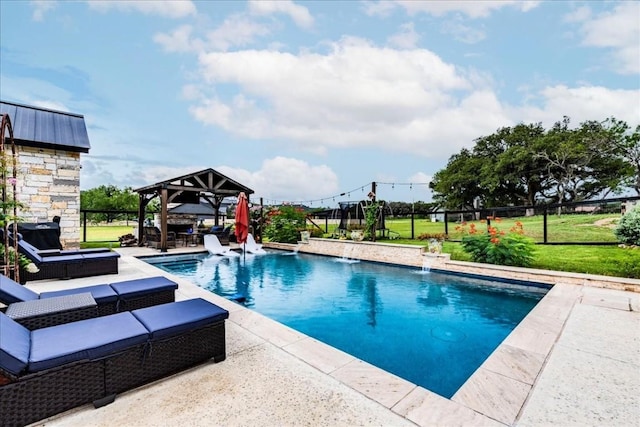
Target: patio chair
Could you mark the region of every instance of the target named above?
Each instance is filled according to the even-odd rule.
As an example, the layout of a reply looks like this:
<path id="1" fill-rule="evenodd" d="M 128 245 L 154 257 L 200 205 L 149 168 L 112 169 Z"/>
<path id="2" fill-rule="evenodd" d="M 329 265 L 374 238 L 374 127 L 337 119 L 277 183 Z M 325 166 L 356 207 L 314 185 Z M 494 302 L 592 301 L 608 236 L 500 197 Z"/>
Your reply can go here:
<path id="1" fill-rule="evenodd" d="M 175 291 L 178 287 L 178 284 L 163 276 L 157 276 L 70 289 L 37 293 L 0 274 L 0 302 L 9 306 L 5 310 L 9 315 L 18 311 L 27 313 L 19 316 L 23 324 L 31 329 L 39 327 L 51 326 L 74 321 L 82 318 L 108 315 L 118 312 L 132 310 L 175 301 Z M 86 308 L 84 304 L 79 304 L 67 297 L 89 293 L 95 302 L 95 310 L 91 313 L 87 314 L 81 311 Z M 43 308 L 41 303 L 36 302 L 48 299 L 55 300 L 55 306 Z"/>
<path id="2" fill-rule="evenodd" d="M 230 242 L 230 238 L 231 230 L 233 226 L 231 225 L 230 225 L 226 227 L 220 232 L 214 232 L 214 233 L 222 245 L 228 245 Z"/>
<path id="3" fill-rule="evenodd" d="M 66 279 L 118 273 L 118 260 L 121 255 L 107 248 L 103 248 L 76 250 L 41 250 L 19 237 L 18 244 L 18 251 L 32 261 L 40 270 L 34 274 L 21 269 L 21 275 L 24 280 Z"/>
<path id="4" fill-rule="evenodd" d="M 160 248 L 161 240 L 161 230 L 154 226 L 152 227 L 143 227 L 143 242 L 146 246 L 151 247 L 156 249 Z M 176 248 L 176 233 L 172 231 L 167 231 L 167 248 Z"/>
<path id="5" fill-rule="evenodd" d="M 242 245 L 243 250 L 247 252 L 247 253 L 258 254 L 266 254 L 267 252 L 262 248 L 262 244 L 258 244 L 251 233 L 247 234 L 247 239 L 246 244 Z"/>
<path id="6" fill-rule="evenodd" d="M 223 246 L 215 234 L 207 234 L 203 236 L 204 240 L 204 244 L 205 248 L 210 254 L 231 257 L 240 257 L 240 254 L 236 252 L 231 250 L 230 246 Z"/>
<path id="7" fill-rule="evenodd" d="M 225 334 L 225 321 L 228 317 L 227 311 L 200 298 L 172 303 L 30 331 L 0 312 L 0 425 L 5 426 L 24 426 L 92 401 L 96 408 L 111 403 L 117 394 L 181 371 L 209 360 L 220 362 L 226 358 Z"/>

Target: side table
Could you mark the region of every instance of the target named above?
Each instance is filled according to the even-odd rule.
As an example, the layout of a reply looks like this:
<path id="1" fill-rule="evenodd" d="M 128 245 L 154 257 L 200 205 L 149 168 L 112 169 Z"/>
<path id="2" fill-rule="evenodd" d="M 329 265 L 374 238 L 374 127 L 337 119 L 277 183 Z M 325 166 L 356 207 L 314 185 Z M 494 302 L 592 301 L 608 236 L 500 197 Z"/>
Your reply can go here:
<path id="1" fill-rule="evenodd" d="M 31 330 L 82 320 L 95 317 L 98 317 L 98 307 L 91 293 L 87 292 L 63 296 L 21 302 L 10 304 L 7 308 L 5 314 L 9 317 Z"/>

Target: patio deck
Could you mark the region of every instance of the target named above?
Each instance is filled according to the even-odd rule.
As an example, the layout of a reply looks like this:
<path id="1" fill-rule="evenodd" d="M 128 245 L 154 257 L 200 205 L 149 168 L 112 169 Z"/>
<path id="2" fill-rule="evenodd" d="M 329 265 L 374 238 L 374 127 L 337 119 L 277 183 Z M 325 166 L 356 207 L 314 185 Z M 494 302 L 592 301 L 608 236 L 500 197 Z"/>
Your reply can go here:
<path id="1" fill-rule="evenodd" d="M 558 283 L 451 399 L 446 399 L 216 295 L 139 260 L 134 256 L 158 254 L 157 250 L 145 248 L 120 248 L 120 274 L 63 281 L 42 281 L 29 283 L 28 287 L 38 291 L 77 287 L 83 285 L 163 274 L 179 283 L 177 300 L 199 297 L 205 298 L 230 311 L 227 327 L 227 359 L 219 364 L 208 363 L 149 385 L 119 395 L 113 404 L 97 409 L 88 404 L 39 423 L 49 426 L 177 425 L 274 426 L 402 426 L 406 425 L 441 426 L 638 425 L 640 415 L 640 293 Z M 203 251 L 201 247 L 171 249 L 170 254 Z M 640 281 L 630 281 L 633 288 L 640 289 Z"/>

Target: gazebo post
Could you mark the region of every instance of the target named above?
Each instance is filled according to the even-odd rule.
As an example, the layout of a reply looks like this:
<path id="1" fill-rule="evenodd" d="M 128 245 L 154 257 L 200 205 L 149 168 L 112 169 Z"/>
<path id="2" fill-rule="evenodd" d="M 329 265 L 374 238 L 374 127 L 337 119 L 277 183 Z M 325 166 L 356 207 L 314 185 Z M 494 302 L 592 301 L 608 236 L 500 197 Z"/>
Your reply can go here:
<path id="1" fill-rule="evenodd" d="M 139 193 L 138 221 L 138 234 L 137 238 L 139 247 L 143 246 L 143 235 L 144 219 L 146 208 L 146 200 L 143 193 Z"/>
<path id="2" fill-rule="evenodd" d="M 167 252 L 167 235 L 168 229 L 167 225 L 168 215 L 168 191 L 166 185 L 163 185 L 161 192 L 161 240 L 160 244 L 161 248 L 161 252 Z"/>

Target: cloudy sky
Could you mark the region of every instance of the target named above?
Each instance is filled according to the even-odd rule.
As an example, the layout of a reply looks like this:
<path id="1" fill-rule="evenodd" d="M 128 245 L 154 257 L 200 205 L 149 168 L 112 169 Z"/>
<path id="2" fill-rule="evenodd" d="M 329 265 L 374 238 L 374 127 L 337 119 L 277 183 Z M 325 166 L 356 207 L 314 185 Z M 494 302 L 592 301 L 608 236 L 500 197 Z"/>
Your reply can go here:
<path id="1" fill-rule="evenodd" d="M 462 147 L 472 147 L 474 139 L 520 122 L 541 122 L 547 127 L 569 115 L 573 124 L 615 116 L 635 127 L 640 121 L 640 2 L 588 1 L 317 1 L 278 1 L 89 1 L 0 1 L 0 99 L 84 114 L 92 148 L 82 159 L 81 188 L 86 189 L 105 184 L 138 187 L 210 167 L 252 188 L 266 202 L 294 201 L 331 207 L 339 201 L 365 198 L 372 181 L 378 182 L 378 197 L 385 200 L 428 201 L 431 196 L 425 183 Z"/>

